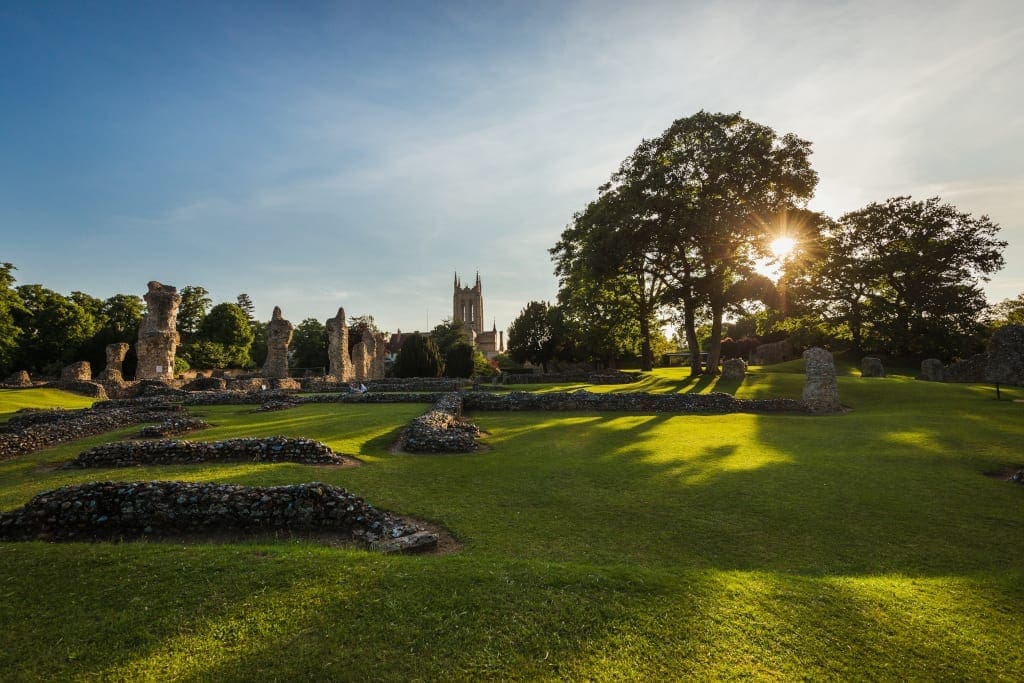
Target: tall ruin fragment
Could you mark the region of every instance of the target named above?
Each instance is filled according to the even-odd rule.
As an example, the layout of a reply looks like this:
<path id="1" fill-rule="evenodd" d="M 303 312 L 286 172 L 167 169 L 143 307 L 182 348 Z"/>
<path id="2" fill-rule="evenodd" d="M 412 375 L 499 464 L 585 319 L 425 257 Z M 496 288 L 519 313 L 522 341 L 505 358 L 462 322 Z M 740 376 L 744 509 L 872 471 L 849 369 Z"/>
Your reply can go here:
<path id="1" fill-rule="evenodd" d="M 267 378 L 274 379 L 283 379 L 288 377 L 288 348 L 293 332 L 293 325 L 287 320 L 283 319 L 280 307 L 274 307 L 272 318 L 268 326 L 267 357 L 262 370 L 262 375 Z"/>
<path id="2" fill-rule="evenodd" d="M 181 299 L 175 287 L 152 281 L 148 283 L 148 290 L 144 297 L 147 309 L 140 325 L 136 348 L 138 359 L 136 374 L 136 380 L 156 380 L 169 381 L 174 378 L 175 352 L 181 340 L 176 330 L 176 318 Z"/>
<path id="3" fill-rule="evenodd" d="M 105 350 L 106 358 L 106 366 L 98 376 L 98 380 L 119 384 L 124 381 L 123 374 L 123 362 L 130 348 L 129 344 L 125 343 L 115 343 L 106 346 Z"/>
<path id="4" fill-rule="evenodd" d="M 351 381 L 354 377 L 354 372 L 349 354 L 348 343 L 348 329 L 344 308 L 339 308 L 336 317 L 327 320 L 326 325 L 328 336 L 328 353 L 330 366 L 329 376 L 338 381 L 344 382 Z"/>

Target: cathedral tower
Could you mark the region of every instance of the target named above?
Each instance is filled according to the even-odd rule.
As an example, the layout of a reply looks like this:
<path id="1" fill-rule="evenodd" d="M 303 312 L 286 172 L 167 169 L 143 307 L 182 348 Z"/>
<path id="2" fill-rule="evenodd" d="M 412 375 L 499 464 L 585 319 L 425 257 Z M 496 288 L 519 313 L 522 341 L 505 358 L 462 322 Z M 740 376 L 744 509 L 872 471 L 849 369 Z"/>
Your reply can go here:
<path id="1" fill-rule="evenodd" d="M 474 287 L 462 287 L 459 278 L 456 272 L 454 285 L 452 320 L 464 323 L 467 328 L 479 336 L 483 331 L 484 317 L 481 281 L 478 273 L 477 273 Z"/>

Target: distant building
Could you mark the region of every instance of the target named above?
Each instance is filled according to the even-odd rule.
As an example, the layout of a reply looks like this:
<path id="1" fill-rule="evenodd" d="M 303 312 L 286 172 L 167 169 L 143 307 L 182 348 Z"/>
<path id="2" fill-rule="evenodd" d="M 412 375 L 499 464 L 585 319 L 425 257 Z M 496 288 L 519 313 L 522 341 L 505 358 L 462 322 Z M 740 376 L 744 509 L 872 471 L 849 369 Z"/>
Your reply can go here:
<path id="1" fill-rule="evenodd" d="M 496 322 L 492 322 L 492 330 L 483 330 L 484 318 L 484 310 L 481 279 L 477 272 L 474 287 L 463 287 L 456 272 L 454 282 L 453 305 L 452 321 L 463 322 L 470 332 L 473 345 L 489 359 L 505 351 L 504 331 L 499 331 L 496 326 Z"/>

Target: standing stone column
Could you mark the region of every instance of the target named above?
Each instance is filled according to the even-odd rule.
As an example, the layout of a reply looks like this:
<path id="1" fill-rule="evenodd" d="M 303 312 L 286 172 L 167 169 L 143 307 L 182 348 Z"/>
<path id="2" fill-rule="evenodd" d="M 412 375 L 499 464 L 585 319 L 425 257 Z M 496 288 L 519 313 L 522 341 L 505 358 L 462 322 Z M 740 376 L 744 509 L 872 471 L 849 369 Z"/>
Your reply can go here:
<path id="1" fill-rule="evenodd" d="M 884 367 L 880 358 L 871 356 L 866 356 L 862 358 L 861 366 L 862 372 L 862 377 L 885 377 Z"/>
<path id="2" fill-rule="evenodd" d="M 370 379 L 370 374 L 372 358 L 371 351 L 367 344 L 367 337 L 365 334 L 361 341 L 355 344 L 352 350 L 352 363 L 354 367 L 354 377 L 356 381 L 362 381 Z M 372 335 L 368 343 L 372 344 Z"/>
<path id="3" fill-rule="evenodd" d="M 80 361 L 67 366 L 62 369 L 61 376 L 61 382 L 65 382 L 92 381 L 91 364 L 87 361 Z"/>
<path id="4" fill-rule="evenodd" d="M 329 376 L 337 381 L 346 382 L 351 381 L 354 375 L 348 347 L 349 332 L 344 309 L 339 307 L 336 317 L 326 320 L 326 326 L 329 340 L 328 351 L 330 365 Z"/>
<path id="5" fill-rule="evenodd" d="M 376 347 L 371 363 L 370 379 L 378 380 L 384 378 L 385 374 L 385 358 L 387 353 L 385 336 L 382 332 L 375 335 Z"/>
<path id="6" fill-rule="evenodd" d="M 174 379 L 174 365 L 176 349 L 181 341 L 176 329 L 176 318 L 181 298 L 175 287 L 152 281 L 148 283 L 148 292 L 144 295 L 147 311 L 140 324 L 138 340 L 136 347 L 138 362 L 136 373 L 136 380 L 154 380 L 169 381 Z"/>
<path id="7" fill-rule="evenodd" d="M 804 352 L 803 357 L 806 361 L 806 372 L 805 385 L 803 391 L 803 399 L 811 411 L 817 413 L 836 412 L 842 409 L 839 399 L 833 355 L 828 351 L 820 348 L 810 348 Z"/>
<path id="8" fill-rule="evenodd" d="M 934 358 L 930 358 L 922 361 L 921 368 L 921 379 L 925 381 L 931 381 L 942 382 L 944 378 L 944 367 L 941 360 Z"/>
<path id="9" fill-rule="evenodd" d="M 103 371 L 99 374 L 98 379 L 102 381 L 107 381 L 120 384 L 124 381 L 123 376 L 123 362 L 130 348 L 129 344 L 125 343 L 114 343 L 106 346 L 105 350 L 106 358 L 106 365 Z"/>
<path id="10" fill-rule="evenodd" d="M 287 356 L 289 343 L 292 337 L 293 327 L 289 320 L 283 320 L 281 311 L 279 307 L 275 307 L 268 328 L 268 352 L 266 361 L 262 371 L 264 377 L 274 379 L 283 379 L 288 377 L 288 360 Z"/>
<path id="11" fill-rule="evenodd" d="M 747 368 L 746 362 L 741 358 L 723 360 L 721 380 L 731 380 L 744 379 Z"/>

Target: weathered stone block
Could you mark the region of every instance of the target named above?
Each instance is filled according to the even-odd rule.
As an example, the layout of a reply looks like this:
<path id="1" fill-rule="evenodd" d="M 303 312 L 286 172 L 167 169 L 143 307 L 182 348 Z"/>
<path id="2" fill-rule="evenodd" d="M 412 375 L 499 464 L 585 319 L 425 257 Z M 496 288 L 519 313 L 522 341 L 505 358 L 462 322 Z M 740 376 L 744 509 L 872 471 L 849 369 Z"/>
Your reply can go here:
<path id="1" fill-rule="evenodd" d="M 885 377 L 884 367 L 880 358 L 871 356 L 867 356 L 862 359 L 861 363 L 862 377 Z"/>
<path id="2" fill-rule="evenodd" d="M 921 379 L 925 381 L 934 381 L 939 382 L 943 381 L 944 373 L 944 368 L 941 360 L 934 358 L 930 358 L 922 361 L 921 368 Z"/>
<path id="3" fill-rule="evenodd" d="M 795 351 L 790 341 L 788 339 L 768 344 L 763 344 L 757 347 L 751 352 L 750 361 L 750 365 L 770 365 L 788 361 L 796 358 Z"/>
<path id="4" fill-rule="evenodd" d="M 734 358 L 723 361 L 721 379 L 726 380 L 733 380 L 742 379 L 745 377 L 747 366 L 746 362 L 741 358 Z"/>
<path id="5" fill-rule="evenodd" d="M 280 307 L 275 307 L 268 328 L 268 355 L 262 370 L 262 375 L 267 378 L 274 379 L 288 378 L 288 348 L 293 332 L 293 327 L 290 321 L 282 319 L 282 313 Z"/>
<path id="6" fill-rule="evenodd" d="M 108 345 L 105 349 L 106 359 L 106 365 L 104 369 L 98 376 L 99 380 L 115 383 L 123 383 L 123 362 L 130 348 L 129 344 L 125 343 L 116 343 Z"/>
<path id="7" fill-rule="evenodd" d="M 17 387 L 28 387 L 32 386 L 31 378 L 28 372 L 23 369 L 12 374 L 5 379 L 4 384 L 8 386 Z"/>
<path id="8" fill-rule="evenodd" d="M 68 382 L 76 382 L 83 381 L 87 382 L 92 380 L 91 364 L 86 361 L 80 361 L 67 366 L 62 369 L 60 381 L 63 383 Z"/>
<path id="9" fill-rule="evenodd" d="M 1014 386 L 1024 386 L 1024 326 L 1016 325 L 1007 325 L 995 330 L 988 346 L 986 376 L 987 381 L 1000 384 Z"/>
<path id="10" fill-rule="evenodd" d="M 147 311 L 140 324 L 138 340 L 136 347 L 138 362 L 136 373 L 136 380 L 153 380 L 170 381 L 174 379 L 175 354 L 180 341 L 176 328 L 176 319 L 181 297 L 175 288 L 152 280 L 148 285 L 148 290 L 144 297 L 147 307 Z"/>
<path id="11" fill-rule="evenodd" d="M 327 320 L 326 325 L 328 336 L 328 353 L 330 366 L 329 376 L 340 382 L 348 382 L 354 380 L 354 373 L 349 355 L 348 342 L 348 330 L 344 308 L 339 308 L 336 317 Z"/>
<path id="12" fill-rule="evenodd" d="M 819 348 L 806 349 L 803 356 L 806 361 L 806 370 L 805 385 L 803 391 L 803 399 L 811 412 L 836 412 L 842 409 L 839 397 L 833 356 L 829 351 Z"/>

